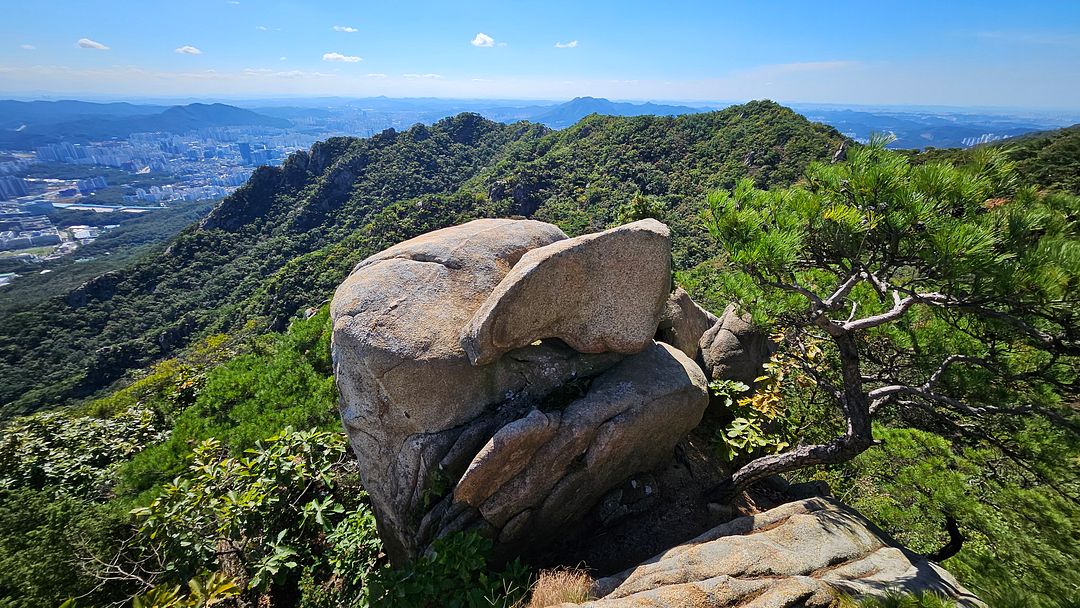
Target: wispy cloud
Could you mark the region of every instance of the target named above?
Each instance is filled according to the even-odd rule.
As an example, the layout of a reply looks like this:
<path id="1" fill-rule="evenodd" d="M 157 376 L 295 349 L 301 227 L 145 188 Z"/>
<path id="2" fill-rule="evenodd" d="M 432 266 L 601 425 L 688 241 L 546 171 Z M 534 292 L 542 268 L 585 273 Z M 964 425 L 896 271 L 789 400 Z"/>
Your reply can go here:
<path id="1" fill-rule="evenodd" d="M 262 25 L 258 25 L 257 27 L 256 25 L 256 29 L 260 31 L 267 31 L 270 29 L 266 26 Z"/>
<path id="2" fill-rule="evenodd" d="M 495 42 L 494 38 L 480 31 L 469 43 L 476 47 L 486 48 L 495 47 Z"/>
<path id="3" fill-rule="evenodd" d="M 565 43 L 560 42 L 556 42 L 554 46 L 556 48 L 562 49 L 575 48 L 579 45 L 577 40 L 573 40 Z"/>
<path id="4" fill-rule="evenodd" d="M 362 58 L 357 56 L 349 56 L 335 52 L 327 52 L 322 57 L 323 61 L 332 62 L 354 63 L 362 61 Z"/>
<path id="5" fill-rule="evenodd" d="M 23 44 L 19 46 L 21 49 L 30 51 L 35 50 L 36 50 L 36 46 L 29 44 Z"/>
<path id="6" fill-rule="evenodd" d="M 175 49 L 174 52 L 179 54 L 192 55 L 201 55 L 202 51 L 196 47 L 189 45 L 185 45 Z"/>
<path id="7" fill-rule="evenodd" d="M 279 56 L 279 61 L 286 61 L 288 59 L 287 56 L 281 56 L 280 58 Z"/>
<path id="8" fill-rule="evenodd" d="M 77 41 L 76 45 L 81 48 L 87 49 L 98 50 L 108 50 L 111 48 L 104 44 L 87 38 L 82 38 Z"/>
<path id="9" fill-rule="evenodd" d="M 331 28 L 333 32 L 354 33 L 359 31 L 356 27 L 336 25 Z"/>
<path id="10" fill-rule="evenodd" d="M 401 75 L 407 79 L 441 79 L 444 77 L 442 75 L 433 73 L 422 74 L 412 73 L 408 73 Z"/>
<path id="11" fill-rule="evenodd" d="M 368 72 L 367 77 L 372 78 L 386 78 L 387 76 L 386 74 L 382 73 L 369 73 Z"/>

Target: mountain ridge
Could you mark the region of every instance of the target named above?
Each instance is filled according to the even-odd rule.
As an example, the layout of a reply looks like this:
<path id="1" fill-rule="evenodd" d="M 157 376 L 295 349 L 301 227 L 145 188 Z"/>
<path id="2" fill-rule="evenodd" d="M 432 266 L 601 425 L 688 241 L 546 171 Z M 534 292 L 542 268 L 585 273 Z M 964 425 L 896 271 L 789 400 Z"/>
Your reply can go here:
<path id="1" fill-rule="evenodd" d="M 584 96 L 562 103 L 529 119 L 557 129 L 569 127 L 589 115 L 594 114 L 629 117 L 646 115 L 665 116 L 700 113 L 708 110 L 686 106 L 665 105 L 648 102 L 639 104 L 624 102 L 614 102 L 607 99 Z"/>
<path id="2" fill-rule="evenodd" d="M 695 219 L 703 195 L 709 188 L 733 186 L 738 177 L 753 176 L 762 185 L 792 183 L 808 161 L 829 158 L 843 139 L 834 129 L 813 123 L 773 102 L 755 102 L 718 112 L 672 117 L 590 117 L 561 132 L 530 123 L 501 124 L 470 113 L 369 138 L 332 138 L 291 156 L 279 167 L 261 169 L 202 222 L 181 232 L 162 253 L 119 273 L 92 280 L 67 296 L 18 313 L 0 337 L 0 360 L 4 361 L 0 400 L 6 414 L 34 410 L 89 394 L 170 353 L 204 332 L 235 328 L 251 321 L 280 330 L 297 311 L 325 299 L 358 258 L 420 233 L 473 218 L 524 215 L 555 223 L 572 235 L 606 227 L 636 195 L 652 197 L 671 214 L 678 262 L 685 268 L 708 258 L 704 230 Z"/>
<path id="3" fill-rule="evenodd" d="M 34 102 L 0 101 L 0 109 L 4 118 L 0 120 L 0 147 L 27 149 L 40 145 L 62 141 L 78 143 L 128 137 L 133 133 L 159 131 L 181 133 L 202 128 L 232 126 L 260 126 L 286 128 L 292 124 L 288 119 L 262 115 L 254 111 L 219 103 L 208 104 L 196 103 L 164 107 L 160 106 L 142 106 L 124 103 L 97 104 L 71 101 L 55 102 Z M 60 104 L 46 107 L 40 104 Z"/>

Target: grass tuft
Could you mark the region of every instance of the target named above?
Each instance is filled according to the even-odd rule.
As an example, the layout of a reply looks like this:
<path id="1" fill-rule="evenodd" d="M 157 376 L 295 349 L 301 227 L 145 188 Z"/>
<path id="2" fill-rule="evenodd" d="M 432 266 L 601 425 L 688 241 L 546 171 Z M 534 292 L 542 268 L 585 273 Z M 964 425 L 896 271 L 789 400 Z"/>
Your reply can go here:
<path id="1" fill-rule="evenodd" d="M 568 602 L 577 603 L 588 601 L 594 599 L 591 592 L 593 580 L 586 572 L 574 569 L 559 569 L 542 571 L 533 586 L 529 603 L 526 608 L 545 608 Z"/>

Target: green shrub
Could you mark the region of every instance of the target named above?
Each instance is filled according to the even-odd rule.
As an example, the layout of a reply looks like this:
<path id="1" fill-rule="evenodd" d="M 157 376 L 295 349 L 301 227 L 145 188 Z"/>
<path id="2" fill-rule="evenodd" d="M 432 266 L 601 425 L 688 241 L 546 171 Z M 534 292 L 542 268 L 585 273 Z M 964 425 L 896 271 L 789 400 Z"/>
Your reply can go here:
<path id="1" fill-rule="evenodd" d="M 434 542 L 430 554 L 419 558 L 406 568 L 396 569 L 388 567 L 375 571 L 368 582 L 368 602 L 372 608 L 510 608 L 523 599 L 528 587 L 528 571 L 516 560 L 497 573 L 488 569 L 487 556 L 492 546 L 491 541 L 474 532 L 452 534 Z"/>
<path id="2" fill-rule="evenodd" d="M 133 510 L 140 523 L 141 544 L 163 558 L 161 566 L 171 579 L 185 580 L 204 570 L 231 572 L 243 589 L 264 592 L 291 579 L 294 584 L 303 566 L 311 566 L 323 561 L 327 543 L 331 546 L 331 566 L 369 568 L 378 552 L 373 523 L 363 504 L 356 504 L 354 497 L 334 494 L 335 478 L 355 465 L 342 434 L 319 431 L 298 431 L 288 428 L 238 457 L 226 456 L 219 440 L 209 439 L 197 446 L 186 473 L 164 487 L 150 505 Z M 345 519 L 346 506 L 357 512 Z M 343 546 L 355 542 L 357 546 Z"/>

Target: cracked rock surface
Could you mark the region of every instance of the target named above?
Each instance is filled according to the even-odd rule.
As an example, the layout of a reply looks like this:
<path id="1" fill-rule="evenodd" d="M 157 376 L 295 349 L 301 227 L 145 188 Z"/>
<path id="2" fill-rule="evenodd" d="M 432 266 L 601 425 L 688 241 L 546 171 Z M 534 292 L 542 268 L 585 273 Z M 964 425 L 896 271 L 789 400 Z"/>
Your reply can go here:
<path id="1" fill-rule="evenodd" d="M 428 504 L 436 501 L 455 474 L 459 475 L 495 430 L 518 417 L 525 406 L 579 376 L 592 376 L 622 359 L 612 355 L 582 355 L 556 343 L 526 347 L 482 368 L 473 366 L 459 343 L 460 330 L 502 278 L 528 250 L 567 238 L 556 226 L 536 221 L 487 219 L 432 232 L 404 242 L 363 260 L 339 287 L 330 305 L 333 324 L 332 348 L 341 415 L 349 440 L 361 463 L 361 477 L 372 502 L 387 552 L 396 561 L 414 557 L 424 546 L 417 532 Z"/>
<path id="2" fill-rule="evenodd" d="M 888 591 L 937 593 L 956 599 L 959 606 L 972 607 L 984 605 L 943 568 L 892 543 L 868 521 L 852 509 L 828 498 L 814 498 L 785 504 L 759 514 L 740 517 L 715 528 L 694 539 L 653 557 L 636 567 L 596 582 L 593 593 L 602 599 L 581 604 L 562 604 L 562 608 L 585 606 L 592 608 L 676 608 L 689 607 L 712 608 L 728 607 L 779 608 L 796 607 L 827 608 L 842 594 L 854 596 L 883 595 Z"/>

